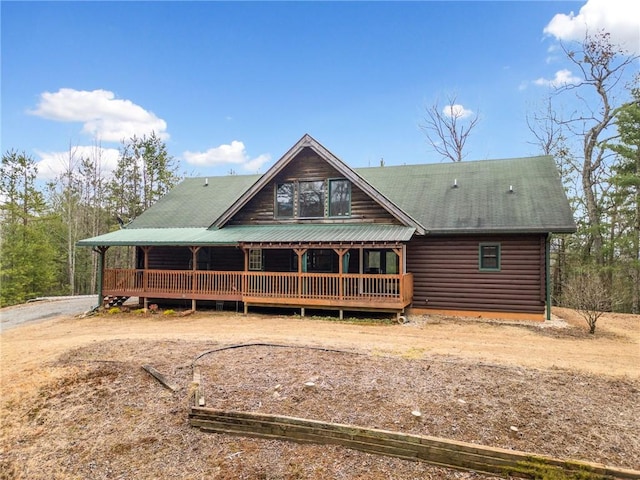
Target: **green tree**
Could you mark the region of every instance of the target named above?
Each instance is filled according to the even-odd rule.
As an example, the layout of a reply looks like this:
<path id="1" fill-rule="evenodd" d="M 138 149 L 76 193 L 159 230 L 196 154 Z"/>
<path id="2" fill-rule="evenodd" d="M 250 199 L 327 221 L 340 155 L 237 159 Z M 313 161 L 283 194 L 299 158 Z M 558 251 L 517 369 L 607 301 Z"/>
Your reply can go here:
<path id="1" fill-rule="evenodd" d="M 102 150 L 97 143 L 92 150 L 85 156 L 78 154 L 78 149 L 70 147 L 67 156 L 62 160 L 63 171 L 49 185 L 49 202 L 52 210 L 61 221 L 60 228 L 55 231 L 55 237 L 61 257 L 65 259 L 65 269 L 61 269 L 60 274 L 63 283 L 70 294 L 86 294 L 95 292 L 95 274 L 97 270 L 97 259 L 89 249 L 77 247 L 77 240 L 102 234 L 117 223 L 114 217 L 109 223 L 106 210 L 105 192 L 106 180 L 102 172 Z"/>
<path id="2" fill-rule="evenodd" d="M 3 155 L 0 170 L 0 213 L 2 220 L 1 234 L 2 242 L 0 253 L 0 307 L 23 302 L 28 299 L 44 294 L 55 293 L 57 261 L 56 252 L 49 235 L 54 223 L 46 208 L 43 195 L 36 187 L 35 182 L 37 170 L 34 160 L 23 152 L 9 151 Z"/>
<path id="3" fill-rule="evenodd" d="M 81 202 L 83 210 L 82 221 L 83 238 L 96 236 L 112 229 L 117 223 L 116 219 L 108 212 L 106 199 L 108 182 L 102 170 L 102 150 L 99 145 L 95 145 L 92 156 L 82 159 L 79 166 L 79 175 L 82 180 L 82 190 Z M 98 264 L 98 257 L 86 248 L 81 248 L 79 254 L 79 264 L 76 277 L 76 284 L 79 291 L 85 293 L 95 293 Z"/>
<path id="4" fill-rule="evenodd" d="M 109 186 L 111 203 L 115 213 L 125 222 L 131 221 L 152 205 L 178 183 L 180 177 L 177 173 L 178 167 L 175 159 L 168 154 L 165 143 L 154 133 L 140 137 L 134 136 L 127 140 L 122 142 L 121 151 L 117 167 L 113 174 L 113 178 Z"/>
<path id="5" fill-rule="evenodd" d="M 640 75 L 636 75 L 631 88 L 631 100 L 618 109 L 616 116 L 616 123 L 618 130 L 618 141 L 608 146 L 617 154 L 617 162 L 613 169 L 614 174 L 611 180 L 612 190 L 610 195 L 613 212 L 611 216 L 612 244 L 610 248 L 611 257 L 618 261 L 620 272 L 622 276 L 621 287 L 627 286 L 626 290 L 629 295 L 629 309 L 634 313 L 640 313 L 640 85 Z"/>
<path id="6" fill-rule="evenodd" d="M 140 137 L 134 136 L 122 142 L 118 163 L 108 187 L 109 209 L 111 215 L 124 225 L 133 220 L 152 205 L 173 187 L 177 184 L 181 177 L 177 173 L 178 165 L 175 159 L 168 154 L 165 143 L 154 133 Z M 132 266 L 135 259 L 135 250 L 130 249 L 113 249 L 108 257 L 109 264 L 113 266 Z"/>

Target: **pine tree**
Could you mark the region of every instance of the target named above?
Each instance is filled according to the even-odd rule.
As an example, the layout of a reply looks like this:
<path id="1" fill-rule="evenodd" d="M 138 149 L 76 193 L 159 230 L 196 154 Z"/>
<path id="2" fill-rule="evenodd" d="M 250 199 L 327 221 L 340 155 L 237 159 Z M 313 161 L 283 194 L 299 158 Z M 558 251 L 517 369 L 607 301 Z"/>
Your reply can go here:
<path id="1" fill-rule="evenodd" d="M 626 286 L 630 297 L 629 306 L 632 313 L 640 313 L 640 85 L 640 75 L 638 75 L 631 90 L 632 100 L 618 109 L 616 116 L 616 120 L 619 136 L 618 142 L 609 146 L 617 155 L 617 162 L 613 169 L 614 175 L 611 180 L 612 188 L 611 201 L 612 209 L 615 213 L 612 220 L 612 231 L 616 234 L 611 250 L 612 255 L 616 256 L 622 270 L 623 279 L 621 286 Z"/>
<path id="2" fill-rule="evenodd" d="M 0 213 L 2 221 L 2 247 L 0 251 L 0 307 L 22 302 L 30 298 L 55 292 L 56 268 L 56 252 L 51 242 L 50 232 L 53 222 L 46 209 L 43 195 L 36 187 L 35 182 L 37 170 L 34 160 L 23 152 L 9 151 L 3 155 L 0 170 Z"/>

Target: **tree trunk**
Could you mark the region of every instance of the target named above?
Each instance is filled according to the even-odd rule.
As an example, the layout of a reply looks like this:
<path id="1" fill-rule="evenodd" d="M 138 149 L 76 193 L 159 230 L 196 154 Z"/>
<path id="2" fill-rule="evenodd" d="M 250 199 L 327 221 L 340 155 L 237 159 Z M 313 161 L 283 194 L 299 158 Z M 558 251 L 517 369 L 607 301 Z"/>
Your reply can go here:
<path id="1" fill-rule="evenodd" d="M 600 125 L 591 129 L 585 134 L 584 145 L 584 162 L 582 168 L 582 186 L 585 197 L 585 204 L 590 227 L 589 235 L 592 241 L 589 253 L 595 258 L 597 265 L 604 266 L 603 245 L 600 211 L 595 192 L 596 179 L 592 178 L 597 167 L 593 161 L 593 156 L 596 140 L 601 129 Z"/>
<path id="2" fill-rule="evenodd" d="M 633 264 L 634 280 L 632 288 L 632 313 L 636 314 L 640 313 L 640 185 L 636 185 L 635 202 L 635 219 L 633 244 L 634 262 Z M 638 155 L 636 159 L 636 173 L 640 176 L 640 155 Z"/>

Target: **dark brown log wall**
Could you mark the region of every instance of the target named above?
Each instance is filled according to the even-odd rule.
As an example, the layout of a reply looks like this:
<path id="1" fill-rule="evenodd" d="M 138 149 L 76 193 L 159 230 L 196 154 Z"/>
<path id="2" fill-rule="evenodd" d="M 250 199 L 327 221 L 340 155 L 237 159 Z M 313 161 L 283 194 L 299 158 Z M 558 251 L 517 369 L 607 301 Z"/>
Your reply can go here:
<path id="1" fill-rule="evenodd" d="M 414 274 L 414 290 L 413 307 L 449 310 L 460 310 L 544 313 L 545 303 L 545 237 L 541 235 L 465 236 L 421 237 L 415 238 L 407 245 L 407 271 Z M 494 272 L 479 271 L 479 244 L 483 242 L 498 242 L 501 247 L 501 270 Z"/>
<path id="2" fill-rule="evenodd" d="M 192 254 L 188 247 L 172 247 L 158 246 L 150 249 L 148 255 L 148 265 L 150 269 L 179 270 L 184 270 L 191 269 L 190 263 L 192 259 Z"/>
<path id="3" fill-rule="evenodd" d="M 294 271 L 294 263 L 293 258 L 295 254 L 292 250 L 286 249 L 268 249 L 263 251 L 264 257 L 264 271 L 285 272 L 297 271 L 297 267 Z"/>
<path id="4" fill-rule="evenodd" d="M 243 250 L 237 247 L 206 247 L 210 250 L 211 262 L 210 270 L 223 271 L 240 271 L 244 270 L 244 254 Z"/>
<path id="5" fill-rule="evenodd" d="M 244 254 L 241 249 L 234 247 L 202 247 L 198 253 L 197 259 L 198 263 L 197 270 L 240 271 L 244 269 Z M 150 269 L 183 270 L 192 270 L 192 251 L 187 247 L 158 246 L 150 249 L 148 259 Z"/>
<path id="6" fill-rule="evenodd" d="M 295 219 L 274 219 L 274 184 L 292 180 L 317 180 L 343 178 L 341 174 L 309 148 L 306 148 L 296 157 L 270 182 L 259 192 L 228 222 L 232 225 L 295 222 L 299 221 Z M 360 189 L 352 184 L 351 199 L 351 216 L 339 219 L 331 218 L 307 220 L 307 222 L 318 223 L 325 222 L 329 223 L 349 221 L 349 223 L 357 222 L 400 223 L 389 213 Z"/>

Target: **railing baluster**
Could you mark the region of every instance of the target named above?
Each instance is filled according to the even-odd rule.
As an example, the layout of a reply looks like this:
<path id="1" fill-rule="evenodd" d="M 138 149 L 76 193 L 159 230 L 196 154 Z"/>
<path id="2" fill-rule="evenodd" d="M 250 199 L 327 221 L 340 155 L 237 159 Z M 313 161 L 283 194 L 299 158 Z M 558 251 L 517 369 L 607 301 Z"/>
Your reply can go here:
<path id="1" fill-rule="evenodd" d="M 203 271 L 183 270 L 176 271 L 132 269 L 105 269 L 103 281 L 103 291 L 107 294 L 150 296 L 155 293 L 168 297 L 182 298 L 186 291 L 201 297 L 231 296 L 244 297 L 286 298 L 316 301 L 333 301 L 342 299 L 351 302 L 361 301 L 368 306 L 377 302 L 397 302 L 403 306 L 410 303 L 413 293 L 413 277 L 412 273 L 395 275 L 377 274 L 334 274 L 282 272 Z"/>

